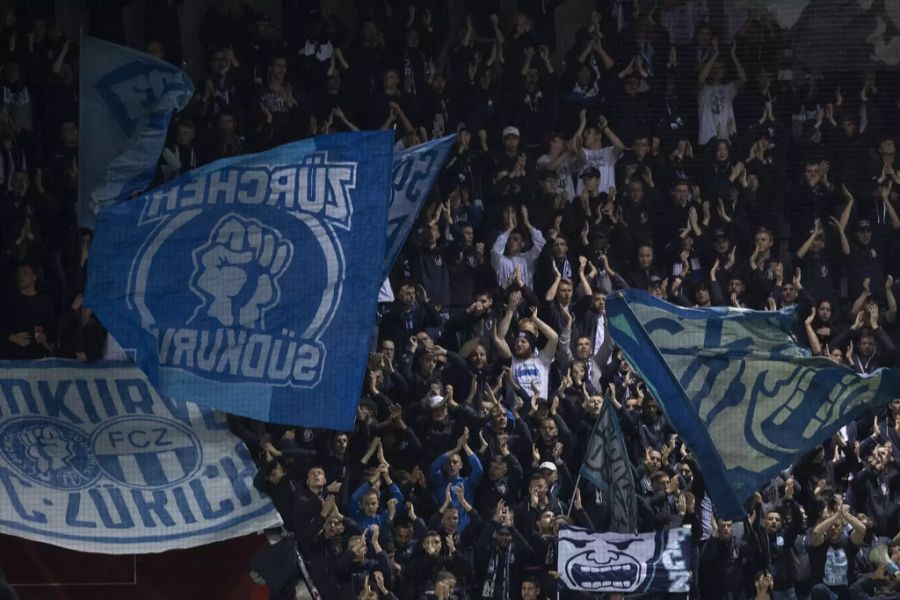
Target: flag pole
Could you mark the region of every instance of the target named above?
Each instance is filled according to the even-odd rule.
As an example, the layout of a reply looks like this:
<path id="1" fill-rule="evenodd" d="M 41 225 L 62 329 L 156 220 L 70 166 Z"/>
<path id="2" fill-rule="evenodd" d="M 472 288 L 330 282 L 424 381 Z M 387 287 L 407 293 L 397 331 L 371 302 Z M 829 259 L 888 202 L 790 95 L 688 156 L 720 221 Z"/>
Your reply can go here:
<path id="1" fill-rule="evenodd" d="M 566 514 L 566 517 L 569 517 L 571 513 L 574 504 L 575 494 L 578 489 L 582 476 L 580 469 L 575 482 L 573 492 L 569 504 Z"/>

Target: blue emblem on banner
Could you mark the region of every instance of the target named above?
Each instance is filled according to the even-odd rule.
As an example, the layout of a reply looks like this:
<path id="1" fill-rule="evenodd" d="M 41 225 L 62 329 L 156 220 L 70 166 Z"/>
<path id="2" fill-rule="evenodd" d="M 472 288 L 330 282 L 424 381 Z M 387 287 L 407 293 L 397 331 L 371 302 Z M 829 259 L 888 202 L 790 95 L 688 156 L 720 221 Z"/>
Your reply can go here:
<path id="1" fill-rule="evenodd" d="M 101 476 L 101 470 L 91 451 L 90 439 L 77 429 L 57 419 L 28 417 L 9 420 L 0 430 L 0 455 L 21 475 L 34 483 L 70 490 L 76 490 L 92 484 Z"/>

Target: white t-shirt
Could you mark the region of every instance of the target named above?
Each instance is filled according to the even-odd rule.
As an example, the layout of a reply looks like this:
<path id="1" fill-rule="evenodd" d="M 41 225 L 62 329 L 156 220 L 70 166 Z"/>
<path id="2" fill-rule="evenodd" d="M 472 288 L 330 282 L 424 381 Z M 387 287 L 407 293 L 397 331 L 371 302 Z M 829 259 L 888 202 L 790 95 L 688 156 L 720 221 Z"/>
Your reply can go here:
<path id="1" fill-rule="evenodd" d="M 600 181 L 599 192 L 604 193 L 608 192 L 609 188 L 615 185 L 615 164 L 617 160 L 623 153 L 614 146 L 608 146 L 600 149 L 593 149 L 583 148 L 585 159 L 585 163 L 582 168 L 581 172 L 590 167 L 597 168 L 600 173 Z M 583 188 L 583 184 L 579 174 L 579 178 L 577 182 L 576 196 L 580 196 Z"/>
<path id="2" fill-rule="evenodd" d="M 678 46 L 687 46 L 693 41 L 697 26 L 708 13 L 707 5 L 705 0 L 689 0 L 681 4 L 661 11 L 662 26 L 669 32 L 671 44 Z"/>
<path id="3" fill-rule="evenodd" d="M 540 398 L 548 399 L 549 373 L 553 357 L 547 357 L 543 351 L 536 355 L 525 359 L 519 359 L 514 356 L 511 361 L 513 377 L 516 383 L 530 394 L 531 386 L 531 382 L 536 382 Z"/>
<path id="4" fill-rule="evenodd" d="M 700 145 L 704 145 L 714 138 L 729 139 L 729 122 L 734 123 L 735 118 L 732 101 L 738 92 L 738 82 L 731 82 L 727 84 L 707 84 L 699 91 L 698 98 L 699 135 L 698 141 Z"/>

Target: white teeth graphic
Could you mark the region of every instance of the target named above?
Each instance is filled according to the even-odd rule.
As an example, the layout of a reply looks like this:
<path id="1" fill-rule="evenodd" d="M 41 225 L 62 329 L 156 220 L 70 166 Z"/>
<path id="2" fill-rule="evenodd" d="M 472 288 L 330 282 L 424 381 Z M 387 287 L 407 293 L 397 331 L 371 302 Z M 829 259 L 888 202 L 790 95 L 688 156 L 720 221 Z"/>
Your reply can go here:
<path id="1" fill-rule="evenodd" d="M 629 588 L 634 582 L 630 580 L 635 576 L 636 566 L 631 564 L 618 565 L 599 565 L 595 566 L 581 565 L 578 566 L 579 571 L 585 575 L 593 575 L 590 581 L 586 581 L 581 584 L 583 588 L 592 590 L 602 588 L 611 589 L 609 588 L 624 589 Z M 609 575 L 615 574 L 615 579 L 598 581 L 594 577 L 602 574 Z M 630 579 L 621 580 L 622 577 L 627 577 Z"/>

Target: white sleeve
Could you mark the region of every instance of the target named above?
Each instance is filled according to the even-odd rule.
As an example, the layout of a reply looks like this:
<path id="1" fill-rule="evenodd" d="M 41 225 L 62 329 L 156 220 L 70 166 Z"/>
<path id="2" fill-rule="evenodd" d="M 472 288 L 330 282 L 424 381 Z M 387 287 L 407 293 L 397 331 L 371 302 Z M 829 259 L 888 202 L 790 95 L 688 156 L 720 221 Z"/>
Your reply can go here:
<path id="1" fill-rule="evenodd" d="M 546 242 L 541 231 L 532 226 L 530 230 L 533 242 L 533 246 L 527 255 L 529 261 L 533 262 L 539 255 Z"/>
<path id="2" fill-rule="evenodd" d="M 504 232 L 498 236 L 493 245 L 491 251 L 491 262 L 494 272 L 499 273 L 499 265 L 504 253 L 509 234 L 510 233 Z"/>

